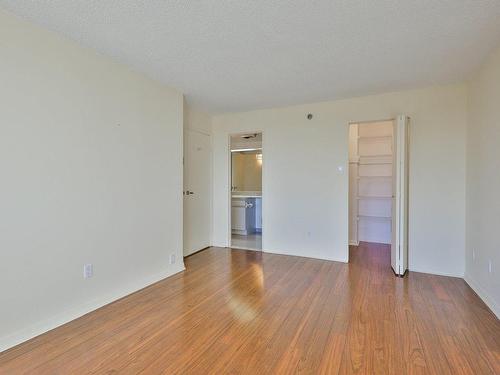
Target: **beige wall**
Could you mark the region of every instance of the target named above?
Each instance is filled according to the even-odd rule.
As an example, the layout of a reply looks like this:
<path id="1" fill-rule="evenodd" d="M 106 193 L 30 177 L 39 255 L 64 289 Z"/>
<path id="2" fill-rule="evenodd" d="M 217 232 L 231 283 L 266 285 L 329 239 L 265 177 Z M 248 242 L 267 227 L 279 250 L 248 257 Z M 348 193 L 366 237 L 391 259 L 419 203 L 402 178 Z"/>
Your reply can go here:
<path id="1" fill-rule="evenodd" d="M 181 95 L 91 51 L 0 11 L 0 135 L 0 229 L 0 351 L 183 269 L 182 250 L 182 140 L 183 100 Z M 94 264 L 94 277 L 83 279 L 83 266 L 86 262 Z M 176 256 L 176 264 L 169 264 L 171 254 Z"/>
<path id="2" fill-rule="evenodd" d="M 262 165 L 257 159 L 255 154 L 233 153 L 232 158 L 233 162 L 232 167 L 232 181 L 236 191 L 262 191 Z"/>
<path id="3" fill-rule="evenodd" d="M 500 188 L 500 49 L 498 49 L 487 61 L 469 84 L 469 110 L 467 136 L 467 241 L 466 264 L 466 280 L 476 291 L 496 314 L 500 318 L 500 249 L 496 233 L 500 227 L 500 200 L 499 196 Z M 489 269 L 489 262 L 491 262 L 491 273 Z"/>
<path id="4" fill-rule="evenodd" d="M 271 252 L 347 261 L 348 247 L 348 123 L 393 118 L 399 114 L 408 114 L 411 118 L 410 172 L 409 263 L 411 270 L 460 276 L 464 274 L 465 211 L 465 159 L 466 85 L 458 84 L 343 100 L 215 116 L 213 120 L 214 186 L 213 207 L 214 245 L 228 246 L 229 216 L 228 189 L 229 177 L 228 136 L 233 133 L 263 131 L 263 250 Z M 308 112 L 314 115 L 312 120 L 305 119 Z M 337 170 L 338 166 L 344 167 L 343 172 Z"/>

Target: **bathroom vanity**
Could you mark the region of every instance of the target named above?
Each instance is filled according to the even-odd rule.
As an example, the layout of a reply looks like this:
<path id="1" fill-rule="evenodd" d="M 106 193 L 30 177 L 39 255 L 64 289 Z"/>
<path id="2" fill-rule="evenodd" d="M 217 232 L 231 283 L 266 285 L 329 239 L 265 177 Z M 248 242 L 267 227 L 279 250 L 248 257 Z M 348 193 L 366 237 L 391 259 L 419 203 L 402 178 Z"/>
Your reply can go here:
<path id="1" fill-rule="evenodd" d="M 231 226 L 233 234 L 246 235 L 256 233 L 260 233 L 262 229 L 262 221 L 261 217 L 262 207 L 261 199 L 262 199 L 260 192 L 233 192 L 232 197 L 231 218 L 232 224 Z"/>

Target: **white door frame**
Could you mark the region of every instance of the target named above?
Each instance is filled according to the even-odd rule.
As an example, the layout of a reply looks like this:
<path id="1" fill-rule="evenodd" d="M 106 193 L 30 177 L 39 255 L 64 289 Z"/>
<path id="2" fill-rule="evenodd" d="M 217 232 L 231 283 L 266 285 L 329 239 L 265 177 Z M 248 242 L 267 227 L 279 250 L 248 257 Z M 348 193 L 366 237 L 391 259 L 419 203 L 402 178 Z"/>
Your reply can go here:
<path id="1" fill-rule="evenodd" d="M 386 118 L 382 119 L 374 120 L 350 121 L 347 123 L 348 130 L 347 128 L 348 138 L 347 140 L 348 144 L 348 166 L 349 164 L 348 171 L 348 200 L 349 202 L 349 195 L 350 187 L 351 183 L 349 174 L 351 161 L 349 160 L 350 156 L 350 149 L 349 151 L 350 143 L 350 133 L 351 125 L 357 125 L 374 123 L 387 122 L 391 122 L 395 123 L 397 119 L 393 118 Z M 354 245 L 350 241 L 350 236 L 349 229 L 351 217 L 351 209 L 348 201 L 348 236 L 347 257 L 347 262 L 349 262 L 349 246 Z M 356 239 L 359 246 L 359 238 L 356 234 Z M 358 229 L 356 227 L 356 232 Z"/>
<path id="2" fill-rule="evenodd" d="M 391 265 L 395 274 L 402 277 L 406 272 L 408 268 L 408 207 L 409 163 L 409 117 L 401 115 L 396 118 L 394 125 L 394 135 L 393 166 L 394 184 L 395 188 L 393 192 L 393 227 L 391 250 Z"/>
<path id="3" fill-rule="evenodd" d="M 232 197 L 232 193 L 231 189 L 232 185 L 232 168 L 231 145 L 231 137 L 237 135 L 250 134 L 254 134 L 258 133 L 262 135 L 261 149 L 262 159 L 262 198 L 261 196 L 262 204 L 262 223 L 266 222 L 265 221 L 265 211 L 264 196 L 265 184 L 264 141 L 265 139 L 263 130 L 249 130 L 245 131 L 238 131 L 234 133 L 228 133 L 227 137 L 226 150 L 228 169 L 228 175 L 227 210 L 226 210 L 228 217 L 227 238 L 226 242 L 228 247 L 231 247 L 232 243 L 232 219 L 231 215 Z M 265 237 L 264 223 L 263 226 L 261 235 L 262 237 L 262 251 L 264 251 L 264 235 Z"/>
<path id="4" fill-rule="evenodd" d="M 348 130 L 352 124 L 362 124 L 379 122 L 392 121 L 394 125 L 393 132 L 393 179 L 394 185 L 393 198 L 393 202 L 391 254 L 391 266 L 394 272 L 398 276 L 403 276 L 408 269 L 408 231 L 409 201 L 408 197 L 409 175 L 409 117 L 404 115 L 400 115 L 394 118 L 380 120 L 350 121 L 348 124 Z M 347 251 L 349 262 L 349 240 Z M 350 215 L 348 221 L 350 224 Z M 398 164 L 398 169 L 395 168 Z"/>

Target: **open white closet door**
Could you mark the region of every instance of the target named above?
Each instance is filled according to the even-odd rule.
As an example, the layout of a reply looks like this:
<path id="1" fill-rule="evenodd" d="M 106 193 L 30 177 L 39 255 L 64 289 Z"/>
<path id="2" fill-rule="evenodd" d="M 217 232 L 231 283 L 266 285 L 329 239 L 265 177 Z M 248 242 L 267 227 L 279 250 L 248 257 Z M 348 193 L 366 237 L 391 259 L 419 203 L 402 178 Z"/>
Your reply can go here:
<path id="1" fill-rule="evenodd" d="M 397 117 L 394 122 L 393 143 L 393 180 L 392 229 L 391 260 L 391 265 L 396 275 L 403 276 L 408 268 L 408 173 L 409 121 L 409 117 L 401 115 Z"/>

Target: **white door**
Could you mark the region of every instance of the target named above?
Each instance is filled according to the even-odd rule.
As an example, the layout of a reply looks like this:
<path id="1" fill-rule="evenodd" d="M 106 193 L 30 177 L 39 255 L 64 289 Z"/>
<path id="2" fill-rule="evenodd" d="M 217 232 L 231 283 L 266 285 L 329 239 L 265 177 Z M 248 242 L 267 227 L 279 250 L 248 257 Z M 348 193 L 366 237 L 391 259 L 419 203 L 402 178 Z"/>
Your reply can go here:
<path id="1" fill-rule="evenodd" d="M 211 143 L 210 136 L 191 130 L 185 130 L 184 157 L 184 253 L 184 257 L 204 248 L 210 246 L 211 212 L 210 198 L 211 192 Z"/>
<path id="2" fill-rule="evenodd" d="M 402 276 L 408 268 L 408 164 L 409 130 L 409 118 L 406 116 L 398 116 L 394 124 L 393 143 L 394 141 L 393 154 L 393 181 L 394 185 L 393 192 L 393 203 L 392 208 L 393 212 L 392 229 L 391 260 L 391 265 L 396 275 Z"/>

